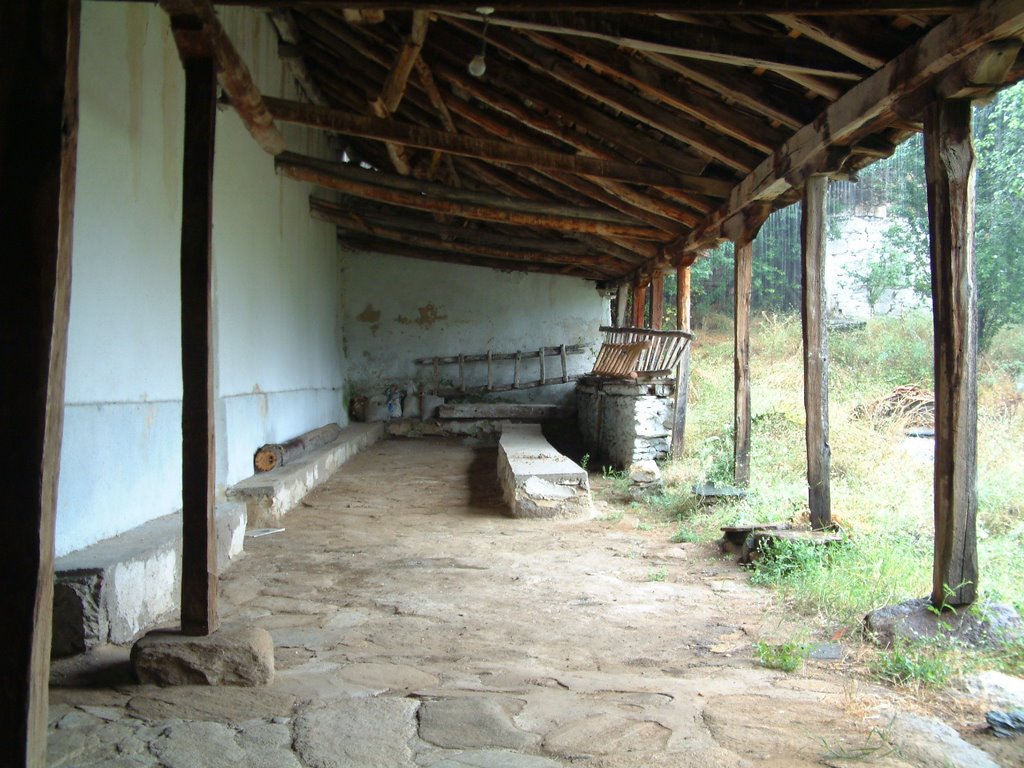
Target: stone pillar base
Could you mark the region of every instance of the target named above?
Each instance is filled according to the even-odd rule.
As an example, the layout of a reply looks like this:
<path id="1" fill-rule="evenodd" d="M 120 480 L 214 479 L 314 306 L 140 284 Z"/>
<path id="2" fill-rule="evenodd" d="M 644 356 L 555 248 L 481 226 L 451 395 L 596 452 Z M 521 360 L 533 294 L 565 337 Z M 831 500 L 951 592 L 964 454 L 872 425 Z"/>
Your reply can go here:
<path id="1" fill-rule="evenodd" d="M 140 682 L 165 686 L 174 685 L 224 685 L 257 686 L 269 684 L 274 677 L 274 658 L 272 637 L 265 629 L 252 627 L 224 627 L 208 636 L 186 636 L 175 630 L 153 630 L 136 642 L 131 651 L 131 663 L 134 672 Z"/>

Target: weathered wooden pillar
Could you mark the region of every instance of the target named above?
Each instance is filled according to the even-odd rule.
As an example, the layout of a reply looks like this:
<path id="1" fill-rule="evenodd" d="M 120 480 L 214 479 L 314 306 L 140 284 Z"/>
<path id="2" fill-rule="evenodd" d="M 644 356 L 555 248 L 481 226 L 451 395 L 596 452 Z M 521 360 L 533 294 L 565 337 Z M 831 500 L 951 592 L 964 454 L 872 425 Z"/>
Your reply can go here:
<path id="1" fill-rule="evenodd" d="M 5 766 L 46 766 L 48 685 L 52 619 L 54 530 L 63 419 L 78 121 L 78 61 L 80 8 L 78 0 L 40 0 L 0 4 L 0 27 L 5 41 L 0 51 L 0 122 L 0 240 L 5 252 L 2 336 L 5 359 L 0 368 L 0 432 L 19 446 L 9 454 L 5 486 L 4 554 L 0 561 L 4 598 L 4 630 L 0 646 L 0 751 Z"/>
<path id="2" fill-rule="evenodd" d="M 685 439 L 688 387 L 690 375 L 691 344 L 687 343 L 680 359 L 676 383 L 674 419 L 671 451 L 673 458 L 681 458 L 685 448 Z M 691 331 L 691 276 L 690 267 L 682 267 L 677 268 L 677 330 Z"/>
<path id="3" fill-rule="evenodd" d="M 651 286 L 651 316 L 650 327 L 655 330 L 661 330 L 663 322 L 664 310 L 664 272 L 656 271 L 653 276 Z"/>
<path id="4" fill-rule="evenodd" d="M 642 284 L 638 284 L 633 288 L 632 326 L 638 328 L 644 327 L 645 321 L 645 314 L 647 298 L 647 286 Z"/>
<path id="5" fill-rule="evenodd" d="M 625 283 L 618 286 L 616 296 L 616 306 L 615 327 L 623 327 L 626 325 L 629 288 Z"/>
<path id="6" fill-rule="evenodd" d="M 197 56 L 182 56 L 185 73 L 185 121 L 181 255 L 181 300 L 183 400 L 182 406 L 183 484 L 183 540 L 181 606 L 181 626 L 183 634 L 208 635 L 218 627 L 216 539 L 214 496 L 214 441 L 211 286 L 212 265 L 211 248 L 214 145 L 216 113 L 216 67 L 213 55 L 204 51 Z"/>
<path id="7" fill-rule="evenodd" d="M 750 329 L 753 240 L 736 241 L 734 254 L 735 296 L 734 329 L 734 479 L 737 485 L 745 486 L 749 483 L 750 471 L 751 425 L 750 358 Z"/>
<path id="8" fill-rule="evenodd" d="M 825 285 L 826 249 L 824 215 L 828 180 L 826 176 L 814 175 L 807 180 L 802 198 L 801 225 L 802 269 L 802 320 L 803 342 L 805 426 L 807 461 L 808 499 L 812 529 L 822 529 L 831 526 L 830 477 L 831 452 L 829 442 L 828 387 L 828 332 L 826 320 L 826 292 Z"/>
<path id="9" fill-rule="evenodd" d="M 975 157 L 971 132 L 971 103 L 966 100 L 937 101 L 925 109 L 924 140 L 929 216 L 933 311 L 936 405 L 935 424 L 934 499 L 935 534 L 932 599 L 934 605 L 966 606 L 976 600 L 978 571 L 976 540 L 977 491 L 976 486 L 977 391 L 976 372 L 977 340 L 977 296 L 974 248 L 974 181 Z"/>

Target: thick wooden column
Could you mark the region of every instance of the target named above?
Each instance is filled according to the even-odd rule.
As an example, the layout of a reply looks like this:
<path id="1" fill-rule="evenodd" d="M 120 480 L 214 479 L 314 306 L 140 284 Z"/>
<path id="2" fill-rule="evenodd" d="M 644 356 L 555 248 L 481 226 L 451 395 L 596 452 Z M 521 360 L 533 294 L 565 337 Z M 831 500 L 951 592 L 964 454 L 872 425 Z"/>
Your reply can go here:
<path id="1" fill-rule="evenodd" d="M 802 259 L 802 320 L 803 342 L 805 426 L 807 461 L 808 496 L 811 528 L 822 529 L 831 525 L 830 479 L 831 452 L 829 442 L 828 387 L 828 332 L 826 320 L 826 292 L 825 285 L 826 249 L 824 215 L 828 180 L 826 176 L 814 175 L 806 183 L 802 200 L 801 233 Z"/>
<path id="2" fill-rule="evenodd" d="M 632 326 L 638 328 L 644 327 L 645 321 L 645 314 L 648 290 L 646 285 L 638 284 L 633 288 Z"/>
<path id="3" fill-rule="evenodd" d="M 4 607 L 4 630 L 0 644 L 0 746 L 3 765 L 45 767 L 49 663 L 51 642 L 55 513 L 62 432 L 70 286 L 78 120 L 79 0 L 37 0 L 0 4 L 0 26 L 4 40 L 0 54 L 0 140 L 0 242 L 4 251 L 4 298 L 0 305 L 4 360 L 0 368 L 0 433 L 18 446 L 9 453 L 5 481 L 4 551 L 0 562 Z"/>
<path id="4" fill-rule="evenodd" d="M 671 451 L 673 458 L 681 458 L 684 453 L 688 390 L 690 371 L 691 344 L 687 342 L 680 360 L 677 374 Z M 691 275 L 689 267 L 678 267 L 677 272 L 677 330 L 691 331 Z"/>
<path id="5" fill-rule="evenodd" d="M 975 157 L 971 132 L 971 103 L 965 99 L 935 102 L 925 110 L 924 139 L 929 212 L 935 358 L 936 436 L 934 471 L 934 499 L 935 533 L 932 604 L 958 606 L 970 604 L 976 599 L 978 571 L 976 540 L 977 487 L 976 476 L 977 384 L 976 380 L 977 326 L 974 238 L 974 183 Z"/>
<path id="6" fill-rule="evenodd" d="M 663 324 L 664 308 L 664 273 L 658 271 L 654 273 L 651 285 L 651 318 L 650 327 L 655 330 L 661 330 Z"/>
<path id="7" fill-rule="evenodd" d="M 616 306 L 615 327 L 623 327 L 626 325 L 629 288 L 625 283 L 618 286 L 616 296 Z"/>
<path id="8" fill-rule="evenodd" d="M 214 509 L 214 440 L 211 289 L 212 260 L 211 255 L 213 172 L 216 110 L 216 66 L 212 55 L 183 58 L 186 79 L 181 256 L 181 296 L 183 397 L 182 412 L 183 468 L 183 545 L 181 601 L 181 627 L 184 634 L 207 635 L 218 627 L 216 540 Z"/>
<path id="9" fill-rule="evenodd" d="M 735 276 L 734 354 L 734 478 L 737 485 L 745 486 L 749 483 L 750 471 L 751 425 L 750 360 L 750 329 L 753 240 L 736 241 L 734 254 Z"/>

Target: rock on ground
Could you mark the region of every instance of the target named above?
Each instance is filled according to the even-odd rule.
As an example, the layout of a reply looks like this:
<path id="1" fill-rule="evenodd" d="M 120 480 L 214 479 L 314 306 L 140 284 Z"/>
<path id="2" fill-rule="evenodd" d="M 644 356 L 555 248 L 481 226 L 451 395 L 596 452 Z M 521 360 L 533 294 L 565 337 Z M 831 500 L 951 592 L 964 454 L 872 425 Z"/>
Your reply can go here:
<path id="1" fill-rule="evenodd" d="M 253 686 L 266 685 L 272 681 L 274 673 L 274 660 L 273 642 L 269 633 L 264 629 L 252 627 L 222 628 L 208 636 L 189 636 L 167 631 L 153 631 L 138 641 L 132 649 L 131 660 L 133 668 L 140 682 L 161 685 L 230 685 Z"/>

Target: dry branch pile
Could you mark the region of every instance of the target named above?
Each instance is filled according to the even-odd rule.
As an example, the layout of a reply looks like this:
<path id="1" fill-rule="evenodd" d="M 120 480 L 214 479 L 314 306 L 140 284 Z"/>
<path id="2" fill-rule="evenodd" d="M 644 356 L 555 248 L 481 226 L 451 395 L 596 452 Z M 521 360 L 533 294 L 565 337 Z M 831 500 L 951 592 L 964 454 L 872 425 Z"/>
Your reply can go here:
<path id="1" fill-rule="evenodd" d="M 908 426 L 933 427 L 935 414 L 935 398 L 934 393 L 914 385 L 898 386 L 890 393 L 868 404 L 859 406 L 852 412 L 855 417 L 879 421 L 888 420 L 900 420 Z"/>

